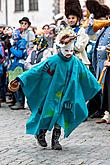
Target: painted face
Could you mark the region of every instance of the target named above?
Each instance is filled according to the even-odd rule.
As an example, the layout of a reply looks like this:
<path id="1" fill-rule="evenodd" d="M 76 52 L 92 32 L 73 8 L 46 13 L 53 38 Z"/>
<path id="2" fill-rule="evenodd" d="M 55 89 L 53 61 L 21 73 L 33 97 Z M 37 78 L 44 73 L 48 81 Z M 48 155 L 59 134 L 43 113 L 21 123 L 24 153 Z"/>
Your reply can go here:
<path id="1" fill-rule="evenodd" d="M 60 47 L 61 52 L 66 58 L 70 58 L 72 56 L 74 48 L 74 42 L 72 42 L 70 43 L 65 46 L 61 48 Z"/>

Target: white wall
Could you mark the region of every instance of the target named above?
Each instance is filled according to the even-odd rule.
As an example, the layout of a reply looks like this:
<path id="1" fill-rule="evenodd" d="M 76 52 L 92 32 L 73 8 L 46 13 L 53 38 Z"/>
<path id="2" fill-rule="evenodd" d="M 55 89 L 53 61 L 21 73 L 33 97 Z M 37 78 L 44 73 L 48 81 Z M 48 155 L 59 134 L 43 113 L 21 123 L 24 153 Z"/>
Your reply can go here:
<path id="1" fill-rule="evenodd" d="M 5 16 L 5 1 L 3 0 L 1 0 L 1 5 L 0 18 L 0 24 L 5 24 L 6 23 Z"/>
<path id="2" fill-rule="evenodd" d="M 43 24 L 51 23 L 52 21 L 53 15 L 52 10 L 53 10 L 52 6 L 52 2 L 54 1 L 50 0 L 39 0 L 39 11 L 29 11 L 28 12 L 29 8 L 28 0 L 24 0 L 24 11 L 22 12 L 15 12 L 15 7 L 14 0 L 7 0 L 8 2 L 8 25 L 14 26 L 16 26 L 14 27 L 19 26 L 19 20 L 23 17 L 25 16 L 29 18 L 33 26 L 37 26 L 37 27 L 45 25 Z M 4 23 L 6 22 L 5 13 L 5 0 L 2 0 L 2 11 L 0 13 L 0 24 Z"/>

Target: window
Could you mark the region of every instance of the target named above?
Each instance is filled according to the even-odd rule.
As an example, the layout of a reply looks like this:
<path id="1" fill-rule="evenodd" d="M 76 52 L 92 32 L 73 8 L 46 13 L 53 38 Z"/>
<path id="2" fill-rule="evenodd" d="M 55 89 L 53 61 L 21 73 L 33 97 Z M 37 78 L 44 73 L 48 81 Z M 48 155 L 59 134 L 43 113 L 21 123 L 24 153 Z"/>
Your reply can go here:
<path id="1" fill-rule="evenodd" d="M 24 1 L 22 0 L 15 0 L 15 9 L 16 13 L 18 11 L 24 11 Z"/>
<path id="2" fill-rule="evenodd" d="M 54 15 L 58 14 L 60 11 L 60 1 L 58 0 L 54 0 L 53 5 L 53 11 Z"/>
<path id="3" fill-rule="evenodd" d="M 29 0 L 29 11 L 38 11 L 38 0 Z"/>

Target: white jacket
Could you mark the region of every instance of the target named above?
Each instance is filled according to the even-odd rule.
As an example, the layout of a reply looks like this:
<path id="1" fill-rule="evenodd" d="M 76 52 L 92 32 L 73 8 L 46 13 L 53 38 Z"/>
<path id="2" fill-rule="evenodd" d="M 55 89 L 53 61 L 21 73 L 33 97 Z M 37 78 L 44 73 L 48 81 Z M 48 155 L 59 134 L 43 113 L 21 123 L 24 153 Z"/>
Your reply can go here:
<path id="1" fill-rule="evenodd" d="M 87 56 L 86 50 L 85 50 L 87 43 L 88 45 L 89 38 L 87 34 L 86 35 L 85 30 L 82 26 L 80 29 L 80 31 L 79 29 L 77 36 L 78 34 L 77 39 L 77 40 L 75 44 L 75 48 L 76 52 L 79 52 L 77 53 L 76 54 L 76 55 L 84 64 L 89 65 L 90 65 L 90 62 Z"/>

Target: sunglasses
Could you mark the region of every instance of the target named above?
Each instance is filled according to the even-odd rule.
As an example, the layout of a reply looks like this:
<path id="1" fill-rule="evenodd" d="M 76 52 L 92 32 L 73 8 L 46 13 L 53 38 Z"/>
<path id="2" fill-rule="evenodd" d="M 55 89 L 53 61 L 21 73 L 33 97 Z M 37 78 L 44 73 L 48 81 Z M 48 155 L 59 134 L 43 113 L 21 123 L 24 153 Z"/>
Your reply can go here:
<path id="1" fill-rule="evenodd" d="M 21 25 L 27 25 L 29 23 L 23 22 L 21 22 Z"/>

